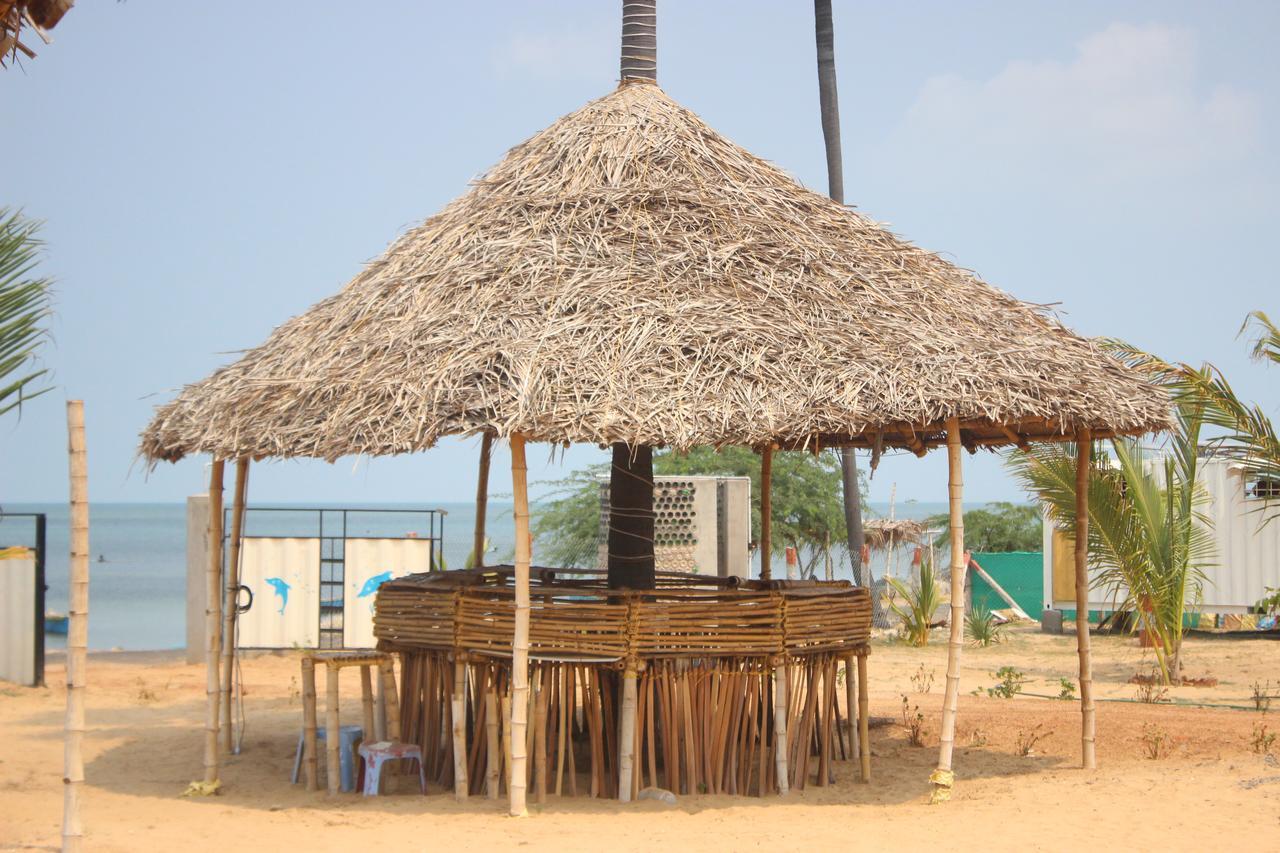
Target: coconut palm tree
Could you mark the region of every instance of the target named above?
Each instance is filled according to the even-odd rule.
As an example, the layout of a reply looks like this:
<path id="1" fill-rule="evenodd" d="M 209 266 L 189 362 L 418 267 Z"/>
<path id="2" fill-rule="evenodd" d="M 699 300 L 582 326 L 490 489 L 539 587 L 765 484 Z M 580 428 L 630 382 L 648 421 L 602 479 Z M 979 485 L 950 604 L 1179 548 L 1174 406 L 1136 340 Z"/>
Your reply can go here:
<path id="1" fill-rule="evenodd" d="M 1153 641 L 1160 677 L 1165 684 L 1177 683 L 1181 675 L 1184 612 L 1199 599 L 1204 580 L 1203 568 L 1214 558 L 1211 522 L 1200 510 L 1207 496 L 1198 481 L 1199 441 L 1204 419 L 1203 407 L 1183 401 L 1176 406 L 1175 424 L 1162 459 L 1149 458 L 1136 439 L 1115 439 L 1110 442 L 1113 458 L 1097 451 L 1088 486 L 1089 514 L 1088 546 L 1091 564 L 1100 571 L 1093 582 L 1110 593 L 1121 609 L 1137 613 L 1137 624 Z M 1037 444 L 1011 456 L 1008 463 L 1016 479 L 1043 502 L 1056 526 L 1075 536 L 1075 447 L 1069 444 L 1052 445 Z"/>
<path id="2" fill-rule="evenodd" d="M 50 280 L 30 276 L 38 261 L 42 243 L 37 236 L 39 224 L 22 216 L 19 212 L 0 206 L 0 416 L 21 407 L 22 403 L 50 389 L 32 390 L 36 382 L 49 372 L 43 368 L 32 370 L 39 347 L 48 335 L 43 323 L 50 314 Z"/>
<path id="3" fill-rule="evenodd" d="M 821 119 L 825 148 L 830 198 L 843 205 L 843 175 L 837 83 L 834 55 L 834 32 L 831 0 L 815 0 L 815 30 Z M 860 586 L 869 585 L 863 576 L 862 551 L 864 540 L 861 500 L 856 455 L 850 447 L 840 450 L 847 542 L 852 564 L 854 583 Z"/>
<path id="4" fill-rule="evenodd" d="M 1171 389 L 1176 399 L 1202 408 L 1206 424 L 1222 429 L 1225 433 L 1207 442 L 1219 453 L 1237 459 L 1244 465 L 1245 479 L 1280 485 L 1280 440 L 1270 419 L 1260 406 L 1241 401 L 1221 371 L 1208 363 L 1196 369 L 1184 363 L 1172 364 L 1120 342 L 1111 342 L 1112 351 L 1130 364 L 1146 371 Z M 1239 332 L 1255 331 L 1250 355 L 1256 360 L 1280 365 L 1280 330 L 1263 311 L 1253 311 L 1247 317 Z M 1280 519 L 1280 501 L 1270 500 L 1258 504 L 1258 510 L 1264 513 L 1263 524 Z"/>

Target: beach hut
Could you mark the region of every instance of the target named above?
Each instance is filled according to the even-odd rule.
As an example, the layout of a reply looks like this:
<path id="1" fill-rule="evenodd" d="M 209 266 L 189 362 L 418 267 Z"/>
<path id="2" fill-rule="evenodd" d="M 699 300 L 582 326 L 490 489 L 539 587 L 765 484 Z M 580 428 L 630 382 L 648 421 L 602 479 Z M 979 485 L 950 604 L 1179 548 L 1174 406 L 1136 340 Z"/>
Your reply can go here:
<path id="1" fill-rule="evenodd" d="M 151 462 L 212 455 L 211 505 L 218 520 L 223 461 L 304 457 L 383 456 L 428 450 L 443 436 L 482 436 L 480 504 L 492 441 L 511 446 L 516 532 L 515 566 L 386 585 L 379 593 L 377 630 L 387 646 L 418 657 L 403 668 L 403 699 L 444 720 L 446 694 L 468 723 L 452 726 L 456 777 L 500 766 L 478 754 L 506 755 L 512 813 L 524 812 L 526 753 L 548 749 L 547 728 L 577 694 L 595 696 L 590 709 L 616 705 L 618 727 L 591 722 L 624 797 L 631 791 L 643 731 L 646 764 L 724 770 L 710 761 L 727 753 L 757 766 L 753 790 L 786 790 L 817 742 L 825 762 L 831 751 L 832 656 L 857 656 L 863 692 L 870 606 L 865 590 L 769 581 L 738 589 L 696 587 L 678 596 L 681 578 L 659 579 L 656 589 L 617 593 L 588 578 L 573 597 L 564 573 L 532 566 L 524 447 L 529 443 L 585 443 L 626 448 L 742 445 L 762 454 L 763 570 L 768 578 L 769 468 L 774 452 L 859 448 L 948 449 L 953 591 L 963 589 L 961 452 L 1038 441 L 1078 441 L 1084 470 L 1092 438 L 1157 431 L 1168 423 L 1167 396 L 1038 308 L 1018 301 L 936 255 L 910 245 L 866 216 L 816 193 L 719 134 L 655 84 L 652 3 L 626 3 L 621 85 L 523 141 L 458 199 L 401 237 L 341 291 L 279 327 L 266 341 L 160 407 L 142 436 L 141 453 Z M 954 594 L 936 793 L 949 791 L 963 625 L 963 595 Z M 1092 767 L 1093 715 L 1087 627 L 1080 634 L 1084 765 Z M 561 667 L 560 705 L 547 707 L 529 690 L 531 644 L 536 681 L 547 661 Z M 654 755 L 654 709 L 684 721 L 687 729 L 666 755 Z M 667 667 L 666 699 L 648 698 L 635 681 Z M 746 612 L 759 607 L 774 633 L 764 638 Z M 599 635 L 596 657 L 584 654 L 584 635 Z M 726 730 L 739 733 L 741 749 L 728 748 Z M 210 616 L 211 645 L 217 645 L 218 619 Z M 439 648 L 460 650 L 451 667 Z M 646 659 L 644 641 L 661 653 Z"/>

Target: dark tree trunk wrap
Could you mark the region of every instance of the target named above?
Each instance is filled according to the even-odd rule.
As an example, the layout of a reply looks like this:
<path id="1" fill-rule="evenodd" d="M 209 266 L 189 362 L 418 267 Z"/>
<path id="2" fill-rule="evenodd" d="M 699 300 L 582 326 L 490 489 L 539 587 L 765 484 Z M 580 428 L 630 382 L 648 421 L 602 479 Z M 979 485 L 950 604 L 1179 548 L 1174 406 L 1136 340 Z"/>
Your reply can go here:
<path id="1" fill-rule="evenodd" d="M 651 589 L 656 586 L 654 546 L 653 475 L 652 448 L 644 444 L 634 448 L 622 443 L 615 443 L 612 447 L 608 544 L 608 585 L 612 588 Z"/>
<path id="2" fill-rule="evenodd" d="M 622 82 L 637 80 L 657 82 L 656 0 L 622 0 L 622 31 L 620 77 Z"/>

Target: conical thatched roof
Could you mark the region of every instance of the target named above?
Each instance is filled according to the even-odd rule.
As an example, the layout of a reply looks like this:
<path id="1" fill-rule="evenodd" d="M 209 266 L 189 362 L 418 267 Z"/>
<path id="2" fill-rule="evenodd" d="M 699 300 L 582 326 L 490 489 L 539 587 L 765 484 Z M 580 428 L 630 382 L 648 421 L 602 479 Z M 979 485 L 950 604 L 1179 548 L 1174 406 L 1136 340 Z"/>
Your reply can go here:
<path id="1" fill-rule="evenodd" d="M 1167 397 L 1053 319 L 791 180 L 784 172 L 723 138 L 654 85 L 633 83 L 585 106 L 515 148 L 467 193 L 400 239 L 336 295 L 280 326 L 265 343 L 162 406 L 143 435 L 142 454 L 155 461 L 206 451 L 221 457 L 381 455 L 425 449 L 447 434 L 520 432 L 535 441 L 630 442 L 679 447 L 732 444 L 924 446 L 937 443 L 944 418 L 961 417 L 970 446 L 1060 435 L 1086 425 L 1103 434 L 1148 432 L 1166 426 Z"/>

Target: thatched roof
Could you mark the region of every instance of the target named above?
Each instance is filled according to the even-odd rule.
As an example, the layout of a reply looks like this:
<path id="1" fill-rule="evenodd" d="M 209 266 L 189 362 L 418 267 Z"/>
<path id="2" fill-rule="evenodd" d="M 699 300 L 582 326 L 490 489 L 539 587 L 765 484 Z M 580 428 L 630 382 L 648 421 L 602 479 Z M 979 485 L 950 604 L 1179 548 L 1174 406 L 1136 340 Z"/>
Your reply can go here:
<path id="1" fill-rule="evenodd" d="M 45 32 L 55 27 L 73 4 L 75 0 L 0 0 L 0 67 L 7 66 L 19 53 L 30 59 L 35 57 L 35 52 L 20 39 L 24 29 L 32 30 L 47 44 L 50 40 Z"/>
<path id="2" fill-rule="evenodd" d="M 922 522 L 908 519 L 895 520 L 875 519 L 864 523 L 864 540 L 870 549 L 879 550 L 904 544 L 916 544 L 921 543 L 927 528 Z"/>
<path id="3" fill-rule="evenodd" d="M 933 254 L 911 246 L 866 217 L 801 187 L 784 172 L 727 140 L 653 84 L 631 84 L 586 105 L 515 148 L 465 194 L 399 239 L 340 292 L 276 329 L 266 342 L 161 407 L 143 435 L 142 454 L 153 461 L 202 451 L 225 457 L 381 455 L 423 450 L 445 435 L 520 432 L 533 441 L 651 444 L 682 449 L 700 445 L 923 446 L 939 442 L 944 419 L 959 416 L 969 445 L 1065 434 L 1085 425 L 1105 434 L 1149 432 L 1167 425 L 1166 395 L 1043 312 L 1006 295 Z"/>

